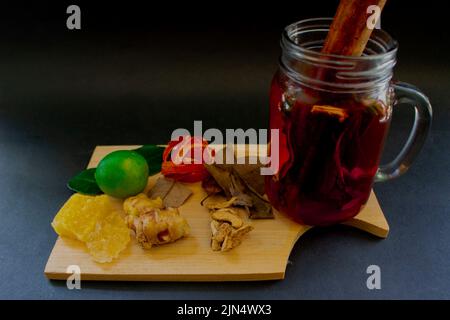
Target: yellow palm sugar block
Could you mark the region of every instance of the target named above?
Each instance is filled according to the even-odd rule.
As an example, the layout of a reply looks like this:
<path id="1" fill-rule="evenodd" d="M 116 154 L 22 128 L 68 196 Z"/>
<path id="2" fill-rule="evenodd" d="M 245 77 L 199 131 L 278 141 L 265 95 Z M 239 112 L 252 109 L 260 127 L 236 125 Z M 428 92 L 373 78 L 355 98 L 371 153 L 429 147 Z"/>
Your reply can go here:
<path id="1" fill-rule="evenodd" d="M 109 262 L 118 257 L 119 253 L 125 249 L 130 240 L 129 230 L 116 205 L 115 200 L 106 195 L 95 196 L 91 196 L 79 194 L 74 194 L 69 199 L 62 207 L 53 220 L 52 225 L 57 234 L 63 237 L 67 237 L 85 242 L 89 252 L 94 260 L 101 263 Z"/>

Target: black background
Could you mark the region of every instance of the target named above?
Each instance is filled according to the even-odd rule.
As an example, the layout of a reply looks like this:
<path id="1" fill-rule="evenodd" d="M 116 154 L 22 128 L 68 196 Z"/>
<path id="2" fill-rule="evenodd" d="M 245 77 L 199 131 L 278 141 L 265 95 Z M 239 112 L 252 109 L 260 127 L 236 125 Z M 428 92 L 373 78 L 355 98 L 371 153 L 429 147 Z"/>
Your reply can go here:
<path id="1" fill-rule="evenodd" d="M 450 82 L 447 13 L 444 1 L 427 1 L 418 5 L 410 1 L 389 0 L 383 14 L 382 27 L 399 41 L 400 48 L 395 78 L 415 84 L 429 96 L 434 108 L 434 125 L 427 144 L 410 172 L 400 179 L 376 186 L 376 191 L 392 229 L 389 239 L 380 241 L 361 232 L 340 226 L 311 231 L 295 246 L 284 282 L 201 284 L 86 283 L 80 292 L 67 291 L 63 282 L 50 282 L 44 278 L 43 269 L 56 237 L 49 224 L 54 214 L 71 193 L 65 189 L 65 181 L 85 166 L 95 145 L 116 144 L 165 143 L 174 129 L 180 127 L 191 129 L 194 120 L 202 120 L 205 128 L 265 128 L 268 120 L 268 94 L 270 80 L 277 67 L 280 35 L 284 26 L 300 19 L 333 15 L 338 2 L 329 0 L 256 2 L 257 1 L 159 2 L 78 2 L 1 3 L 0 15 L 0 297 L 13 298 L 291 298 L 450 298 L 450 286 L 449 159 Z M 399 109 L 395 112 L 385 158 L 393 158 L 411 127 L 412 111 Z M 375 292 L 367 290 L 365 268 L 371 264 L 379 264 L 383 273 L 383 289 Z M 81 30 L 68 30 L 66 9 L 71 3 L 81 6 Z"/>

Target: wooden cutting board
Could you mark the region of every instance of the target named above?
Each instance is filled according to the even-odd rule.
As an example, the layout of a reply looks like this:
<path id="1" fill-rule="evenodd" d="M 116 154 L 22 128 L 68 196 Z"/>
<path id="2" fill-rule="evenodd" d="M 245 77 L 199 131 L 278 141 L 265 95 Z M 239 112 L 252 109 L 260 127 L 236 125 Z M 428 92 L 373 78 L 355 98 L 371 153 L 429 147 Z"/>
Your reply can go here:
<path id="1" fill-rule="evenodd" d="M 65 272 L 70 265 L 79 265 L 82 280 L 141 281 L 238 281 L 283 279 L 290 252 L 298 239 L 312 227 L 298 224 L 276 211 L 274 220 L 251 220 L 254 230 L 248 234 L 240 246 L 228 252 L 213 252 L 210 247 L 210 218 L 208 210 L 201 206 L 200 202 L 206 195 L 199 183 L 187 185 L 194 193 L 185 204 L 179 208 L 180 212 L 187 220 L 191 227 L 191 235 L 172 244 L 165 245 L 144 251 L 134 240 L 116 261 L 104 265 L 93 262 L 83 243 L 74 240 L 58 237 L 45 268 L 45 275 L 50 279 L 66 280 L 71 273 Z M 358 216 L 345 223 L 382 238 L 387 236 L 389 229 L 388 224 L 373 192 L 365 208 Z M 87 167 L 95 167 L 105 155 L 115 150 L 136 148 L 138 146 L 97 146 Z M 149 188 L 154 184 L 158 175 L 149 178 Z"/>

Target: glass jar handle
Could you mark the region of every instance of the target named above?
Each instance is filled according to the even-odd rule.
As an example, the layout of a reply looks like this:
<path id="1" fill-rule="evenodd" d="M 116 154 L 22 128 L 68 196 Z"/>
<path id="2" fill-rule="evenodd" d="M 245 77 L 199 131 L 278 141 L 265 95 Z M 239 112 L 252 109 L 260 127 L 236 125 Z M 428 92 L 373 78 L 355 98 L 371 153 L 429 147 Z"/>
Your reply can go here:
<path id="1" fill-rule="evenodd" d="M 398 177 L 407 171 L 423 146 L 430 128 L 432 119 L 432 108 L 428 98 L 415 87 L 409 84 L 400 82 L 393 85 L 394 86 L 396 101 L 393 105 L 406 104 L 414 107 L 415 111 L 415 117 L 412 130 L 404 147 L 395 159 L 391 162 L 385 165 L 380 166 L 375 177 L 375 182 L 383 182 Z"/>

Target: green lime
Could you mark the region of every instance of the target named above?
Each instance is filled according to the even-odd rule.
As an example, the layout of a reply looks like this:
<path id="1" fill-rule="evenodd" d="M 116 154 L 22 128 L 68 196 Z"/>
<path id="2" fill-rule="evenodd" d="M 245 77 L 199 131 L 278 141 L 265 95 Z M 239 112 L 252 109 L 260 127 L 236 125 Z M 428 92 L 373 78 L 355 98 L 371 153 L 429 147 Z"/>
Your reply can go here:
<path id="1" fill-rule="evenodd" d="M 143 191 L 147 184 L 149 170 L 148 165 L 144 157 L 133 151 L 121 150 L 119 151 L 115 151 L 109 154 L 102 159 L 96 169 L 95 178 L 98 185 L 104 193 L 117 198 L 126 198 L 137 194 Z"/>

